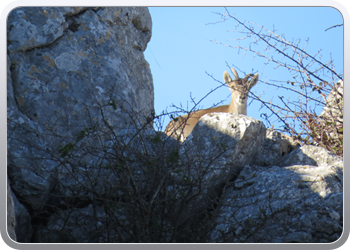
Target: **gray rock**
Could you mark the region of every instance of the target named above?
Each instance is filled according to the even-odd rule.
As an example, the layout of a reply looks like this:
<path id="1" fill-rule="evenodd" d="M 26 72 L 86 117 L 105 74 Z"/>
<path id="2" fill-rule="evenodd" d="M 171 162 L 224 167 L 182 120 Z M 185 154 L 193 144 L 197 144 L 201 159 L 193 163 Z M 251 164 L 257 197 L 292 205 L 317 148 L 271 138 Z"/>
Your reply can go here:
<path id="1" fill-rule="evenodd" d="M 249 164 L 255 160 L 259 151 L 262 147 L 265 137 L 265 127 L 262 122 L 246 116 L 227 113 L 213 113 L 202 116 L 190 135 L 182 145 L 180 149 L 180 161 L 184 164 L 191 164 L 194 176 L 198 176 L 204 171 L 209 173 L 204 177 L 205 181 L 202 185 L 213 187 L 221 184 L 227 180 L 235 178 L 242 169 L 245 164 Z M 199 159 L 194 162 L 193 159 Z M 213 161 L 216 157 L 218 159 Z"/>
<path id="2" fill-rule="evenodd" d="M 241 171 L 239 176 L 221 198 L 222 206 L 219 212 L 218 224 L 211 235 L 211 242 L 307 242 L 332 242 L 338 239 L 342 233 L 342 221 L 343 211 L 342 207 L 343 201 L 343 161 L 341 157 L 337 156 L 323 148 L 314 146 L 303 146 L 280 158 L 273 167 L 267 168 L 252 165 L 248 165 Z"/>
<path id="3" fill-rule="evenodd" d="M 342 80 L 336 83 L 336 84 L 327 97 L 326 102 L 326 104 L 323 109 L 321 113 L 320 117 L 328 121 L 334 122 L 335 120 L 336 124 L 343 124 L 343 82 Z"/>
<path id="4" fill-rule="evenodd" d="M 313 136 L 315 141 L 315 145 L 324 145 L 338 155 L 342 155 L 343 153 L 343 95 L 343 81 L 339 80 L 333 87 L 327 97 L 324 107 L 320 116 L 315 119 L 310 125 L 316 127 L 317 130 L 322 130 L 322 133 L 315 132 Z"/>
<path id="5" fill-rule="evenodd" d="M 211 236 L 211 242 L 301 242 L 332 242 L 338 239 L 342 233 L 343 227 L 342 223 L 343 209 L 343 159 L 337 156 L 323 148 L 314 146 L 303 146 L 280 158 L 273 167 L 268 168 L 247 165 L 240 173 L 239 177 L 235 180 L 232 187 L 227 189 L 221 201 L 223 205 L 219 213 L 223 215 L 217 220 L 218 224 Z"/>
<path id="6" fill-rule="evenodd" d="M 271 166 L 275 163 L 279 161 L 282 157 L 288 154 L 299 147 L 301 145 L 290 137 L 272 129 L 266 129 L 266 138 L 264 142 L 264 145 L 262 149 L 259 153 L 259 156 L 254 164 L 261 166 Z"/>
<path id="7" fill-rule="evenodd" d="M 14 203 L 16 218 L 16 225 L 15 229 L 17 238 L 17 242 L 24 243 L 30 243 L 32 238 L 33 230 L 32 226 L 31 217 L 27 209 L 18 201 L 17 197 L 13 194 L 12 193 Z"/>
<path id="8" fill-rule="evenodd" d="M 305 165 L 296 165 L 283 168 L 276 166 L 267 169 L 263 167 L 247 165 L 221 198 L 221 206 L 216 228 L 211 235 L 211 242 L 309 242 L 331 242 L 339 238 L 342 232 L 342 224 L 341 220 L 343 212 L 342 207 L 342 182 L 325 166 L 321 167 Z"/>
<path id="9" fill-rule="evenodd" d="M 262 146 L 265 138 L 265 128 L 262 122 L 246 116 L 227 113 L 213 113 L 202 116 L 185 142 L 181 144 L 179 152 L 179 164 L 181 171 L 172 173 L 172 177 L 180 183 L 184 178 L 192 184 L 193 188 L 193 194 L 194 198 L 188 202 L 187 214 L 178 220 L 180 221 L 188 221 L 199 215 L 221 194 L 223 186 L 228 182 L 236 178 L 245 165 L 250 163 L 255 160 L 257 153 Z M 185 181 L 184 186 L 189 185 Z M 177 187 L 181 190 L 181 184 Z"/>
<path id="10" fill-rule="evenodd" d="M 128 8 L 17 8 L 10 13 L 8 21 L 8 113 L 8 170 L 12 188 L 35 210 L 40 211 L 48 200 L 50 191 L 56 184 L 57 171 L 61 165 L 62 150 L 84 139 L 85 145 L 96 144 L 100 140 L 110 139 L 111 133 L 119 131 L 135 124 L 141 127 L 150 120 L 154 112 L 152 75 L 143 54 L 151 35 L 152 22 L 147 8 L 132 7 Z M 96 139 L 86 139 L 87 135 L 93 135 Z M 101 134 L 93 134 L 97 129 Z"/>
<path id="11" fill-rule="evenodd" d="M 12 240 L 17 241 L 17 239 L 15 230 L 16 224 L 16 217 L 15 208 L 13 200 L 13 196 L 12 193 L 11 188 L 8 181 L 7 186 L 7 232 L 9 236 Z"/>
<path id="12" fill-rule="evenodd" d="M 139 131 L 130 129 L 122 130 L 115 137 L 119 139 L 113 140 L 108 153 L 114 157 L 109 158 L 105 154 L 97 159 L 103 159 L 112 165 L 117 165 L 115 157 L 119 151 L 123 152 L 125 163 L 133 173 L 132 177 L 137 189 L 145 191 L 149 189 L 147 185 L 149 177 L 145 176 L 143 170 L 143 164 L 157 158 L 157 165 L 168 168 L 163 170 L 161 176 L 167 176 L 165 172 L 171 172 L 171 176 L 175 183 L 176 187 L 181 188 L 181 176 L 191 170 L 194 178 L 202 178 L 203 171 L 208 173 L 203 182 L 201 187 L 192 186 L 194 191 L 198 188 L 203 189 L 203 193 L 190 201 L 184 214 L 177 220 L 180 224 L 192 219 L 196 213 L 204 211 L 209 202 L 208 197 L 219 186 L 226 182 L 228 178 L 235 178 L 234 173 L 238 173 L 241 165 L 252 160 L 251 158 L 243 159 L 256 151 L 263 144 L 265 133 L 262 123 L 246 116 L 236 116 L 222 113 L 201 118 L 199 129 L 211 130 L 211 122 L 219 126 L 218 130 L 202 134 L 194 129 L 193 137 L 189 138 L 180 148 L 179 161 L 179 166 L 189 166 L 181 172 L 171 171 L 172 161 L 171 154 L 178 144 L 173 138 L 167 139 L 165 134 L 158 134 L 152 130 Z M 50 217 L 48 225 L 37 230 L 35 238 L 37 242 L 75 241 L 80 242 L 108 242 L 103 235 L 103 231 L 98 238 L 95 232 L 90 230 L 76 221 L 82 221 L 86 215 L 86 224 L 97 223 L 93 220 L 95 212 L 93 206 L 80 209 L 74 208 L 60 211 Z M 60 190 L 64 197 L 82 197 L 91 197 L 97 192 L 101 197 L 107 193 L 108 187 L 112 188 L 122 184 L 118 174 L 111 170 L 90 168 L 88 176 L 82 172 L 67 171 L 69 172 L 60 171 Z M 196 135 L 212 144 L 213 149 L 217 147 L 219 151 L 210 153 L 227 153 L 227 159 L 221 158 L 209 165 L 212 169 L 207 170 L 201 169 L 213 155 L 207 155 L 197 161 L 195 166 L 186 161 L 193 158 L 185 153 L 199 153 L 204 155 L 201 146 L 196 139 Z M 115 237 L 115 241 L 128 238 L 123 230 L 116 232 L 109 231 L 109 240 Z M 123 216 L 132 220 L 135 215 L 131 215 L 125 210 Z M 169 192 L 174 182 L 167 179 Z M 234 164 L 234 157 L 243 158 Z M 171 239 L 171 231 L 164 239 Z M 115 217 L 109 223 L 118 223 Z M 86 188 L 77 193 L 81 185 Z M 102 223 L 101 228 L 107 227 L 106 222 Z M 222 120 L 223 124 L 217 124 L 217 119 Z M 182 200 L 181 193 L 178 193 L 180 203 Z M 155 142 L 155 135 L 159 135 L 159 139 Z M 114 194 L 113 198 L 117 200 L 118 194 Z M 249 140 L 255 135 L 256 141 Z M 244 150 L 248 144 L 250 151 Z M 238 125 L 234 128 L 230 129 L 233 124 Z M 129 145 L 121 148 L 117 145 Z M 65 232 L 72 232 L 69 237 Z M 88 188 L 95 192 L 87 192 Z M 101 218 L 106 218 L 106 215 L 101 215 Z M 140 160 L 144 155 L 145 161 Z M 92 162 L 91 166 L 97 165 Z M 226 142 L 228 146 L 222 145 Z M 131 241 L 136 240 L 130 237 Z"/>
<path id="13" fill-rule="evenodd" d="M 76 208 L 61 211 L 53 215 L 48 222 L 46 227 L 39 227 L 36 231 L 34 238 L 34 242 L 49 243 L 55 242 L 60 243 L 98 243 L 117 242 L 118 235 L 121 237 L 119 233 L 121 225 L 119 224 L 111 225 L 108 220 L 104 207 L 94 206 L 90 204 L 90 205 L 84 208 Z M 127 224 L 125 216 L 121 216 L 117 219 L 119 223 Z M 106 228 L 110 228 L 109 231 L 105 230 Z M 114 216 L 118 216 L 117 212 Z"/>
<path id="14" fill-rule="evenodd" d="M 96 143 L 96 139 L 82 138 L 76 143 L 83 130 L 88 135 L 93 134 L 93 129 L 108 132 L 118 132 L 135 124 L 142 126 L 153 113 L 153 87 L 152 78 L 148 64 L 144 58 L 143 53 L 151 36 L 152 22 L 147 8 L 18 8 L 10 13 L 8 21 L 8 66 L 7 70 L 8 124 L 8 170 L 12 186 L 24 201 L 36 212 L 41 211 L 46 202 L 50 202 L 52 189 L 57 186 L 57 181 L 62 180 L 62 186 L 72 179 L 65 179 L 64 170 L 68 167 L 62 165 L 62 155 L 57 149 L 71 143 L 82 147 L 95 142 L 95 151 L 100 149 L 103 145 Z M 16 215 L 19 220 L 16 229 L 19 242 L 29 242 L 31 238 L 31 227 L 29 215 L 21 204 L 17 203 Z M 103 138 L 100 134 L 95 137 Z M 85 157 L 82 162 L 89 160 Z"/>
<path id="15" fill-rule="evenodd" d="M 294 151 L 288 155 L 286 155 L 278 165 L 281 166 L 290 166 L 296 164 L 304 165 L 325 166 L 334 166 L 339 168 L 343 168 L 343 158 L 332 153 L 324 148 L 310 145 L 305 145 Z"/>

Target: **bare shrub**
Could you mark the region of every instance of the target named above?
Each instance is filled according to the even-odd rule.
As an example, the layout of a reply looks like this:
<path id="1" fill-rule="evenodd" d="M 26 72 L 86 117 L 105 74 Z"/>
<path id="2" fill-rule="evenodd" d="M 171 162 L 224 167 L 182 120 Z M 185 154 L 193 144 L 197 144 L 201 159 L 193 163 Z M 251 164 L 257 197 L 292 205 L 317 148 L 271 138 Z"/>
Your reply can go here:
<path id="1" fill-rule="evenodd" d="M 223 154 L 227 148 L 221 147 L 208 160 L 188 157 L 180 160 L 179 149 L 179 142 L 154 129 L 151 125 L 154 121 L 159 124 L 161 117 L 144 117 L 141 122 L 135 112 L 115 101 L 100 107 L 103 124 L 92 123 L 74 137 L 63 139 L 56 135 L 61 145 L 46 151 L 45 159 L 57 162 L 55 169 L 40 170 L 30 165 L 27 170 L 44 177 L 51 182 L 51 187 L 44 204 L 41 208 L 29 209 L 36 232 L 35 241 L 42 242 L 144 242 L 205 242 L 215 217 L 213 212 L 223 187 L 203 188 L 203 184 L 211 166 L 219 156 Z M 135 121 L 123 130 L 115 130 L 104 117 L 104 110 L 109 105 L 126 113 Z M 22 141 L 30 148 L 37 150 L 30 141 Z M 37 160 L 38 164 L 43 158 L 34 159 L 28 156 L 27 161 Z M 26 203 L 26 197 L 20 197 L 21 201 Z M 31 133 L 27 128 L 21 127 Z M 55 135 L 51 134 L 50 140 Z"/>
<path id="2" fill-rule="evenodd" d="M 270 80 L 266 81 L 260 80 L 263 84 L 280 90 L 286 90 L 296 95 L 293 99 L 288 99 L 281 95 L 273 103 L 264 99 L 261 94 L 258 96 L 250 92 L 250 97 L 260 102 L 263 109 L 262 116 L 268 126 L 279 123 L 283 124 L 279 128 L 275 127 L 274 129 L 287 133 L 302 144 L 315 144 L 324 147 L 338 155 L 342 155 L 343 135 L 343 95 L 342 86 L 343 76 L 339 71 L 335 69 L 332 57 L 329 61 L 325 61 L 322 57 L 321 50 L 314 54 L 310 54 L 307 49 L 308 39 L 303 46 L 300 39 L 289 41 L 282 35 L 277 34 L 274 30 L 271 31 L 257 24 L 247 21 L 242 21 L 236 18 L 234 14 L 230 14 L 228 9 L 225 9 L 224 13 L 216 13 L 221 16 L 221 21 L 216 23 L 231 21 L 235 23 L 234 31 L 241 36 L 232 40 L 234 45 L 219 42 L 214 40 L 213 42 L 238 50 L 238 52 L 250 53 L 256 57 L 266 60 L 265 65 L 273 65 L 275 69 L 285 73 L 285 79 L 279 80 Z M 331 92 L 338 97 L 336 102 L 331 102 L 327 97 Z M 332 108 L 332 112 L 327 112 L 327 117 L 320 114 L 323 108 Z"/>

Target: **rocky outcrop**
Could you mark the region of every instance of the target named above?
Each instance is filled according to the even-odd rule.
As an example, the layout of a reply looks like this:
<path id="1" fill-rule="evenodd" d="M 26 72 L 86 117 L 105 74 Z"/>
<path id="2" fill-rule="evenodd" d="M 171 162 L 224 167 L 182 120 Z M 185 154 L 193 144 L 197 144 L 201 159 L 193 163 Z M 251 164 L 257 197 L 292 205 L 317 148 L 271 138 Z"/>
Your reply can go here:
<path id="1" fill-rule="evenodd" d="M 200 242 L 279 242 L 283 243 L 302 242 L 332 242 L 338 239 L 342 232 L 343 204 L 342 193 L 343 165 L 342 158 L 331 153 L 323 148 L 314 146 L 304 146 L 291 151 L 283 156 L 277 157 L 270 167 L 256 165 L 258 154 L 266 145 L 265 133 L 269 134 L 261 122 L 245 116 L 221 113 L 216 113 L 202 117 L 192 133 L 183 144 L 177 144 L 173 138 L 167 138 L 163 135 L 160 139 L 167 143 L 167 149 L 156 143 L 160 148 L 154 148 L 154 139 L 157 133 L 150 131 L 135 139 L 133 148 L 126 153 L 131 160 L 130 167 L 140 170 L 140 156 L 135 153 L 141 148 L 145 151 L 153 149 L 152 159 L 163 159 L 156 157 L 157 152 L 163 150 L 165 172 L 171 170 L 171 181 L 164 181 L 170 196 L 175 188 L 183 191 L 174 193 L 176 201 L 168 200 L 169 205 L 166 210 L 183 206 L 185 189 L 191 185 L 187 195 L 191 197 L 186 203 L 186 208 L 176 219 L 176 223 L 186 225 L 193 221 L 198 230 L 203 231 L 213 228 L 207 238 L 202 238 Z M 109 215 L 103 207 L 89 205 L 85 207 L 65 210 L 51 216 L 46 227 L 41 227 L 36 234 L 36 241 L 41 242 L 59 241 L 70 242 L 105 242 L 127 239 L 131 242 L 137 242 L 117 225 L 106 232 L 102 230 L 104 219 Z M 124 208 L 114 214 L 114 219 L 126 227 L 134 217 Z M 136 186 L 148 185 L 146 176 L 136 170 L 134 180 L 143 180 Z M 164 231 L 168 234 L 161 239 L 165 242 L 171 242 L 175 233 Z M 171 152 L 176 148 L 180 149 L 178 157 L 171 158 Z M 103 222 L 93 230 L 89 226 L 97 220 Z M 172 171 L 169 159 L 177 166 Z M 126 143 L 134 136 L 124 137 Z M 212 215 L 203 220 L 208 212 Z"/>
<path id="2" fill-rule="evenodd" d="M 266 129 L 266 136 L 264 142 L 263 148 L 258 152 L 258 156 L 254 164 L 261 166 L 271 166 L 284 156 L 288 154 L 299 147 L 301 145 L 290 137 L 272 129 Z"/>
<path id="3" fill-rule="evenodd" d="M 151 36 L 152 22 L 147 8 L 81 8 L 43 8 L 31 7 L 29 8 L 16 8 L 8 16 L 7 98 L 8 104 L 8 172 L 12 188 L 25 204 L 32 209 L 31 213 L 40 212 L 48 201 L 50 193 L 57 183 L 57 169 L 62 164 L 61 159 L 77 142 L 98 145 L 113 133 L 132 126 L 142 126 L 152 120 L 154 99 L 152 76 L 148 64 L 144 58 L 143 53 Z M 85 137 L 95 133 L 95 139 Z"/>
<path id="4" fill-rule="evenodd" d="M 262 122 L 243 115 L 236 115 L 229 113 L 212 113 L 203 116 L 195 127 L 191 134 L 182 145 L 180 152 L 180 157 L 182 164 L 187 165 L 187 161 L 193 164 L 192 169 L 200 169 L 200 165 L 208 166 L 208 173 L 202 185 L 213 188 L 221 183 L 236 177 L 242 169 L 244 165 L 254 162 L 264 142 L 266 129 Z M 200 161 L 190 162 L 195 158 L 200 158 Z M 218 155 L 221 157 L 217 161 L 213 161 Z M 192 175 L 196 176 L 195 171 Z"/>
<path id="5" fill-rule="evenodd" d="M 343 203 L 342 192 L 342 162 L 340 158 L 327 152 L 323 148 L 311 146 L 303 146 L 286 157 L 280 165 L 268 168 L 247 165 L 221 198 L 222 205 L 219 212 L 221 216 L 217 219 L 218 224 L 211 235 L 211 242 L 263 242 L 288 243 L 297 242 L 318 243 L 336 241 L 342 234 Z M 311 148 L 314 154 L 309 154 Z M 311 159 L 316 157 L 318 162 Z"/>
<path id="6" fill-rule="evenodd" d="M 226 185 L 218 203 L 217 220 L 211 225 L 216 225 L 210 236 L 209 242 L 281 242 L 285 243 L 298 242 L 332 242 L 337 240 L 342 234 L 343 201 L 342 197 L 343 183 L 343 159 L 321 147 L 311 146 L 300 147 L 290 138 L 272 130 L 267 130 L 253 119 L 245 116 L 219 113 L 214 113 L 202 117 L 191 135 L 183 145 L 183 149 L 189 155 L 196 151 L 196 157 L 211 155 L 210 159 L 219 154 L 214 152 L 219 145 L 226 145 L 226 152 L 239 152 L 229 162 L 230 156 L 223 154 L 218 168 L 210 170 L 211 176 L 223 172 L 219 180 Z M 231 162 L 230 167 L 232 172 L 237 171 L 238 177 L 231 175 L 226 170 L 225 163 Z M 198 142 L 197 146 L 193 146 L 193 141 Z M 226 144 L 221 141 L 227 138 Z M 212 188 L 214 183 L 208 185 Z M 196 148 L 201 148 L 198 153 Z M 210 165 L 215 167 L 215 162 Z"/>

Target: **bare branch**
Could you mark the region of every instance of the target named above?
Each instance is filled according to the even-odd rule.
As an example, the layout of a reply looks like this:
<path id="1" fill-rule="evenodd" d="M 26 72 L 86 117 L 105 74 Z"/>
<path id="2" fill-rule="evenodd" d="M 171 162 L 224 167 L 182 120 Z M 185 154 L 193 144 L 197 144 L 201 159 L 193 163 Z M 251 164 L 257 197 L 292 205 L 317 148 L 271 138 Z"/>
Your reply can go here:
<path id="1" fill-rule="evenodd" d="M 328 31 L 330 29 L 343 26 L 343 24 L 336 24 L 338 25 L 334 25 L 326 29 L 325 31 Z"/>

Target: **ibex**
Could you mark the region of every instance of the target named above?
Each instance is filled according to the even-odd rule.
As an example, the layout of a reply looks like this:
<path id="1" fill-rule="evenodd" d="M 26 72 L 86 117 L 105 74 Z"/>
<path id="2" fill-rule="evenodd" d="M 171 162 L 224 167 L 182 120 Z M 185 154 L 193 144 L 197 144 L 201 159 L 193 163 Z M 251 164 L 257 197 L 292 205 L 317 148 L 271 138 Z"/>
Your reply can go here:
<path id="1" fill-rule="evenodd" d="M 168 124 L 164 132 L 168 135 L 182 142 L 187 138 L 201 117 L 208 113 L 221 112 L 237 114 L 242 114 L 247 115 L 247 104 L 248 94 L 250 90 L 257 82 L 259 77 L 257 73 L 255 75 L 251 74 L 246 75 L 244 78 L 239 78 L 238 74 L 235 69 L 231 68 L 232 72 L 236 79 L 232 80 L 229 74 L 225 70 L 223 77 L 225 82 L 231 91 L 231 101 L 229 105 L 225 105 L 207 109 L 199 110 L 189 114 L 182 116 L 177 117 Z"/>

